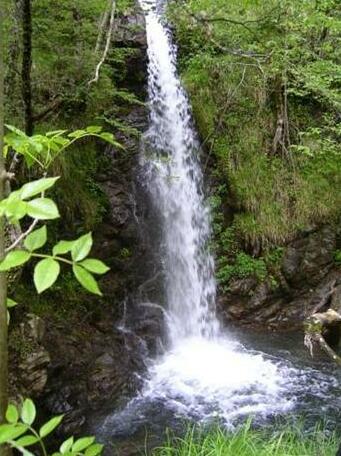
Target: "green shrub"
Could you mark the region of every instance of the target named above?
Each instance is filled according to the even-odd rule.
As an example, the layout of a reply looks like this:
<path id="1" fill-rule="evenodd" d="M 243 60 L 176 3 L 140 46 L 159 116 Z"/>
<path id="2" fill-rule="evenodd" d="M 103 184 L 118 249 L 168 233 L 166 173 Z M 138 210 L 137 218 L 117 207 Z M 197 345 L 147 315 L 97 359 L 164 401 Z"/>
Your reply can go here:
<path id="1" fill-rule="evenodd" d="M 267 275 L 267 270 L 265 262 L 263 258 L 254 258 L 243 252 L 237 254 L 234 264 L 227 264 L 218 269 L 217 277 L 219 282 L 226 283 L 233 278 L 241 279 L 252 276 L 256 277 L 260 281 L 264 280 Z"/>

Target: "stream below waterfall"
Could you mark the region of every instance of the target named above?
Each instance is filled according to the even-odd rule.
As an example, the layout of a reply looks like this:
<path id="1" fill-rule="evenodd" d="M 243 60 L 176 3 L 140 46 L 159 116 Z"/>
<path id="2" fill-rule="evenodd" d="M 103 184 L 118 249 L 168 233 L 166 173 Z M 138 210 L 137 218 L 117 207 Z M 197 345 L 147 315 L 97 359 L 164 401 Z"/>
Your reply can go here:
<path id="1" fill-rule="evenodd" d="M 279 422 L 302 422 L 307 431 L 318 423 L 324 422 L 330 430 L 341 432 L 340 410 L 341 406 L 341 370 L 323 355 L 316 353 L 314 358 L 310 358 L 303 344 L 303 335 L 299 333 L 276 333 L 236 330 L 229 330 L 228 337 L 238 341 L 231 352 L 224 346 L 209 348 L 205 351 L 202 346 L 184 347 L 183 353 L 168 354 L 157 363 L 151 362 L 151 367 L 142 392 L 120 411 L 96 417 L 92 430 L 108 447 L 108 455 L 137 455 L 146 448 L 154 447 L 165 441 L 167 429 L 171 429 L 176 435 L 182 435 L 186 430 L 189 423 L 200 423 L 204 425 L 220 424 L 229 428 L 244 422 L 250 415 L 256 426 L 270 426 Z M 111 445 L 118 450 L 115 454 L 110 450 Z M 275 369 L 279 377 L 273 376 Z"/>
<path id="2" fill-rule="evenodd" d="M 221 329 L 215 310 L 216 287 L 214 273 L 214 261 L 208 247 L 211 233 L 209 211 L 205 203 L 199 143 L 192 121 L 190 105 L 177 73 L 176 60 L 176 49 L 164 18 L 164 1 L 140 0 L 145 13 L 148 48 L 149 72 L 148 86 L 150 113 L 149 129 L 144 138 L 141 153 L 141 165 L 145 186 L 151 205 L 159 216 L 161 239 L 155 242 L 155 248 L 162 260 L 164 283 L 164 306 L 166 310 L 166 328 L 168 345 L 163 355 L 156 359 L 147 361 L 148 367 L 141 391 L 123 409 L 98 420 L 96 434 L 107 443 L 121 441 L 122 449 L 127 441 L 130 450 L 125 453 L 123 449 L 119 454 L 129 454 L 133 445 L 143 447 L 146 434 L 157 437 L 155 442 L 163 438 L 166 428 L 182 433 L 186 421 L 210 424 L 217 422 L 230 428 L 252 415 L 255 424 L 270 423 L 277 418 L 305 416 L 307 427 L 322 419 L 330 420 L 334 428 L 339 423 L 338 414 L 341 404 L 340 372 L 328 361 L 320 358 L 312 359 L 304 348 L 302 334 L 265 334 Z"/>

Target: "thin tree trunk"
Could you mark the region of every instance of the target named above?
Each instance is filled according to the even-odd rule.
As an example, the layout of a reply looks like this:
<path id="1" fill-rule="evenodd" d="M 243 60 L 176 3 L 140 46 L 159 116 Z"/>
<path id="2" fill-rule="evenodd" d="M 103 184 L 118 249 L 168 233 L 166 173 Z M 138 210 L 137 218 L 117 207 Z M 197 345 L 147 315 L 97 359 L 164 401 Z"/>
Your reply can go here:
<path id="1" fill-rule="evenodd" d="M 6 304 L 7 296 L 7 279 L 5 273 L 0 273 L 0 424 L 4 421 L 7 407 L 8 397 L 8 356 L 7 333 L 7 308 Z M 4 198 L 5 192 L 6 175 L 5 164 L 3 153 L 4 119 L 4 61 L 3 38 L 3 22 L 4 0 L 0 0 L 0 201 Z M 5 244 L 5 229 L 3 216 L 0 219 L 0 260 L 4 258 Z M 4 456 L 8 454 L 8 449 L 2 446 L 0 449 L 0 456 Z"/>
<path id="2" fill-rule="evenodd" d="M 99 52 L 102 44 L 104 33 L 105 30 L 109 19 L 110 13 L 111 0 L 108 0 L 106 9 L 103 14 L 100 23 L 98 36 L 95 49 L 95 53 Z"/>
<path id="3" fill-rule="evenodd" d="M 21 0 L 13 0 L 9 15 L 12 24 L 9 33 L 9 38 L 8 49 L 6 53 L 8 55 L 7 59 L 7 64 L 5 69 L 4 88 L 6 100 L 11 100 L 11 103 L 7 103 L 7 114 L 9 118 L 16 118 L 18 111 L 18 107 L 14 100 L 19 96 L 20 90 L 20 72 L 19 68 L 20 48 L 21 39 L 20 38 L 22 8 L 21 5 Z"/>
<path id="4" fill-rule="evenodd" d="M 110 47 L 112 37 L 115 21 L 114 23 L 115 18 L 116 2 L 116 0 L 112 0 L 112 4 L 111 11 L 109 27 L 107 31 L 107 35 L 105 47 L 101 58 L 95 69 L 95 74 L 94 78 L 89 81 L 88 85 L 94 84 L 92 83 L 97 83 L 99 79 L 99 75 L 101 67 L 105 61 Z"/>
<path id="5" fill-rule="evenodd" d="M 28 136 L 32 136 L 34 128 L 32 106 L 32 92 L 31 79 L 32 57 L 32 23 L 31 4 L 31 0 L 23 0 L 23 12 L 22 16 L 23 38 L 23 49 L 22 72 L 22 92 L 24 108 L 25 131 Z"/>

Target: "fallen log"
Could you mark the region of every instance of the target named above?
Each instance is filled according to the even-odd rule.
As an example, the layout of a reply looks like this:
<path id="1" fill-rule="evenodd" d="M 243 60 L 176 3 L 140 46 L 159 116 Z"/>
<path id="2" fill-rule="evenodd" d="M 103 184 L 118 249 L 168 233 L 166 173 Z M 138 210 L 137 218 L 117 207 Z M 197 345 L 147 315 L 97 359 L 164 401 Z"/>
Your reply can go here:
<path id="1" fill-rule="evenodd" d="M 335 362 L 341 367 L 341 358 L 332 347 L 336 346 L 339 344 L 341 336 L 341 314 L 333 309 L 329 309 L 325 312 L 321 313 L 315 313 L 308 317 L 307 318 L 304 323 L 305 334 L 304 343 L 309 350 L 312 357 L 313 355 L 314 345 L 319 345 L 322 350 Z M 326 340 L 330 341 L 328 344 Z"/>

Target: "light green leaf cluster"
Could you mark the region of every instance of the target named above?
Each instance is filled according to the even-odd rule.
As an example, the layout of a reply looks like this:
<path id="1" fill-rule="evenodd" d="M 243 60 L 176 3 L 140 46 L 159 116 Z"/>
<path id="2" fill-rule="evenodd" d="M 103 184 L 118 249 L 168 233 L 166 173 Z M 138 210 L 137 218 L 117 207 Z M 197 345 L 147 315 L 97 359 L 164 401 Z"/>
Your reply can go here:
<path id="1" fill-rule="evenodd" d="M 0 264 L 0 271 L 6 271 L 23 265 L 32 258 L 40 258 L 39 262 L 35 265 L 34 272 L 34 282 L 37 292 L 41 293 L 50 288 L 56 281 L 60 273 L 60 263 L 65 263 L 70 265 L 77 280 L 84 288 L 94 294 L 102 296 L 102 294 L 96 281 L 93 274 L 102 275 L 110 270 L 102 261 L 88 257 L 93 244 L 92 234 L 88 233 L 73 241 L 59 241 L 53 248 L 51 255 L 36 253 L 37 250 L 44 246 L 47 240 L 47 234 L 46 225 L 29 234 L 24 241 L 24 246 L 26 250 L 21 249 L 10 251 L 5 258 Z M 63 257 L 67 254 L 71 255 L 71 259 Z"/>
<path id="2" fill-rule="evenodd" d="M 60 130 L 48 132 L 44 135 L 38 135 L 28 136 L 23 132 L 17 128 L 7 124 L 8 132 L 5 137 L 5 143 L 4 154 L 7 155 L 10 149 L 23 156 L 27 166 L 37 165 L 44 170 L 48 169 L 59 155 L 74 143 L 75 141 L 89 137 L 96 137 L 118 148 L 123 147 L 116 141 L 111 133 L 103 132 L 101 126 L 90 126 L 85 129 L 76 131 L 69 133 L 65 130 Z"/>
<path id="3" fill-rule="evenodd" d="M 93 242 L 91 233 L 86 234 L 73 241 L 60 241 L 53 247 L 52 255 L 37 253 L 47 242 L 47 228 L 43 226 L 33 231 L 35 224 L 39 221 L 51 220 L 59 217 L 58 209 L 53 200 L 45 197 L 45 192 L 53 186 L 59 178 L 54 176 L 53 178 L 43 178 L 27 183 L 0 202 L 0 216 L 6 216 L 11 223 L 17 223 L 23 218 L 27 216 L 34 219 L 33 223 L 28 231 L 24 236 L 23 248 L 15 249 L 17 245 L 10 247 L 6 256 L 0 264 L 0 271 L 5 271 L 22 266 L 32 258 L 39 258 L 40 260 L 36 265 L 34 271 L 34 282 L 37 292 L 41 293 L 50 288 L 56 281 L 60 273 L 60 263 L 62 262 L 70 265 L 77 280 L 83 287 L 92 293 L 102 295 L 93 274 L 104 274 L 110 269 L 99 260 L 86 258 L 90 252 Z M 60 256 L 67 254 L 71 254 L 71 260 Z M 96 127 L 89 127 L 93 135 Z M 39 193 L 41 197 L 35 198 Z"/>
<path id="4" fill-rule="evenodd" d="M 63 419 L 63 415 L 54 417 L 37 429 L 33 427 L 37 415 L 35 405 L 31 399 L 25 399 L 20 410 L 13 404 L 9 404 L 6 414 L 7 423 L 0 425 L 0 445 L 7 444 L 18 451 L 24 456 L 34 456 L 35 452 L 28 450 L 28 447 L 36 448 L 39 446 L 42 450 L 43 454 L 47 456 L 47 452 L 44 440 L 47 436 L 54 432 L 61 423 Z M 58 451 L 54 452 L 52 456 L 97 456 L 102 453 L 103 445 L 96 443 L 94 437 L 84 437 L 77 439 L 70 437 L 61 444 Z"/>
<path id="5" fill-rule="evenodd" d="M 17 223 L 26 216 L 40 220 L 52 220 L 59 217 L 59 211 L 54 201 L 44 196 L 45 191 L 51 188 L 60 177 L 54 177 L 52 178 L 42 178 L 38 180 L 30 182 L 24 185 L 19 189 L 10 193 L 8 197 L 0 202 L 0 216 L 4 216 L 12 223 Z"/>

